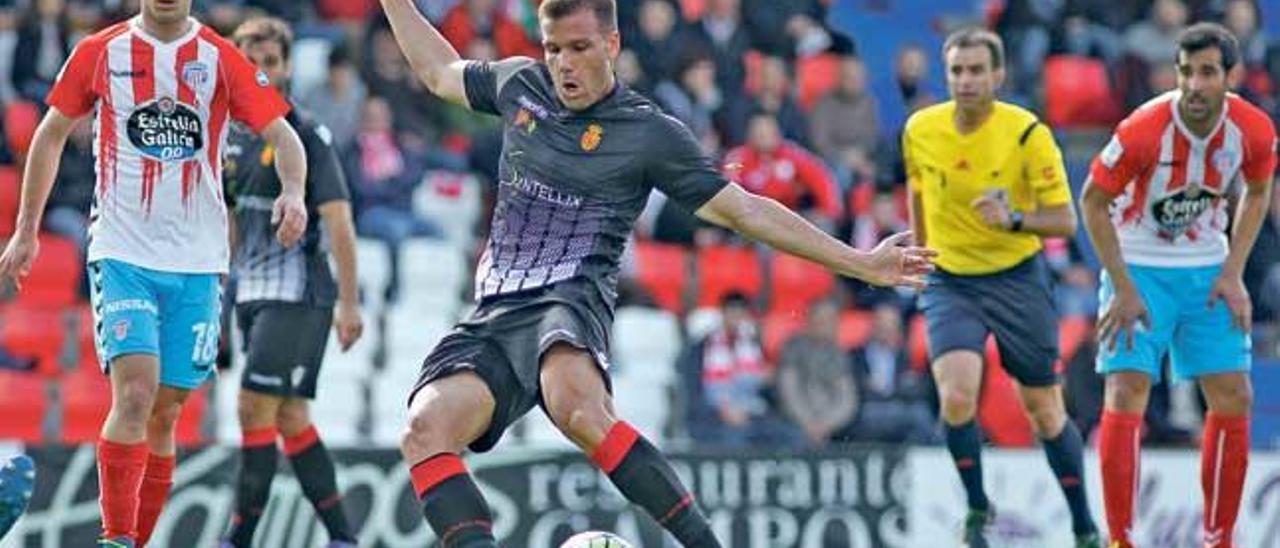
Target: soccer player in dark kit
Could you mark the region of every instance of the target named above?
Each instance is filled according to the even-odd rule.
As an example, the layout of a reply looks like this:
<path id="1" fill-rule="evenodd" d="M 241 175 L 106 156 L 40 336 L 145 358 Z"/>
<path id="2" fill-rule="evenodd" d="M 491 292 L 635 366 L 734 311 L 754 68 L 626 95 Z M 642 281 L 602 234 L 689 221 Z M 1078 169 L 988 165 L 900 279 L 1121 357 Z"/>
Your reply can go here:
<path id="1" fill-rule="evenodd" d="M 495 62 L 464 61 L 408 0 L 381 0 L 390 24 L 415 73 L 434 95 L 475 110 L 501 116 L 504 123 L 499 188 L 489 239 L 477 272 L 475 293 L 479 306 L 425 358 L 420 378 L 409 397 L 410 419 L 401 447 L 426 518 L 446 547 L 495 547 L 490 511 L 458 454 L 465 449 L 490 450 L 511 423 L 538 404 L 560 430 L 603 470 L 627 499 L 642 507 L 686 547 L 720 547 L 705 518 L 662 454 L 630 425 L 616 417 L 610 397 L 608 347 L 620 257 L 633 224 L 654 187 L 706 220 L 823 265 L 838 273 L 882 285 L 923 285 L 922 276 L 932 269 L 930 249 L 900 246 L 910 233 L 895 234 L 870 252 L 857 251 L 828 236 L 773 200 L 750 194 L 723 178 L 684 125 L 663 113 L 655 104 L 617 82 L 613 69 L 620 47 L 614 0 L 543 0 L 538 11 L 546 59 L 510 58 Z"/>

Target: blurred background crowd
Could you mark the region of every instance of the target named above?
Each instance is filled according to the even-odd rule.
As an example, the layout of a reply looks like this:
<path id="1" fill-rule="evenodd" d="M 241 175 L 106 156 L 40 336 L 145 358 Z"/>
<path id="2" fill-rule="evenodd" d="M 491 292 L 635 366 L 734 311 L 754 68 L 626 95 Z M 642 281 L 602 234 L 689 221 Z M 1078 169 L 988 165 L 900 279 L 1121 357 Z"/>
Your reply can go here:
<path id="1" fill-rule="evenodd" d="M 688 125 L 726 175 L 749 190 L 780 200 L 832 234 L 864 249 L 908 225 L 899 135 L 907 115 L 946 97 L 939 47 L 947 31 L 966 24 L 984 25 L 1001 33 L 1008 49 L 1007 79 L 1001 98 L 1031 108 L 1054 128 L 1076 191 L 1115 122 L 1146 99 L 1175 86 L 1174 35 L 1193 21 L 1218 20 L 1237 34 L 1244 51 L 1244 65 L 1231 75 L 1235 91 L 1275 115 L 1280 104 L 1280 43 L 1262 30 L 1280 28 L 1280 6 L 1265 11 L 1255 0 L 618 0 L 623 51 L 615 67 L 620 78 Z M 926 362 L 923 326 L 914 309 L 915 294 L 835 278 L 810 263 L 771 253 L 704 224 L 655 194 L 638 227 L 627 257 L 614 339 L 615 383 L 622 412 L 671 445 L 801 447 L 843 442 L 938 443 L 935 397 Z M 330 354 L 317 408 L 322 429 L 340 429 L 335 441 L 391 443 L 399 424 L 403 394 L 422 357 L 469 304 L 470 269 L 484 240 L 500 145 L 500 121 L 433 99 L 409 71 L 375 0 L 195 0 L 200 19 L 227 35 L 248 15 L 266 13 L 291 22 L 298 39 L 291 52 L 293 102 L 330 128 L 351 188 L 361 251 L 361 282 L 370 331 L 362 345 L 347 355 Z M 27 410 L 40 420 L 6 437 L 78 441 L 108 397 L 96 368 L 88 331 L 80 251 L 94 194 L 93 144 L 90 124 L 81 124 L 62 158 L 62 168 L 45 219 L 42 262 L 22 296 L 8 296 L 0 309 L 0 365 L 4 405 Z M 137 1 L 0 0 L 0 237 L 12 229 L 20 171 L 43 100 L 74 43 L 108 24 L 137 14 Z M 1054 272 L 1069 406 L 1087 436 L 1101 410 L 1101 380 L 1093 372 L 1092 320 L 1097 310 L 1097 265 L 1085 239 L 1053 240 L 1045 248 Z M 466 59 L 542 56 L 534 0 L 418 0 L 418 4 Z M 1259 239 L 1245 279 L 1254 297 L 1255 351 L 1261 357 L 1276 357 L 1280 337 L 1280 200 Z M 980 416 L 993 443 L 1016 446 L 1034 443 L 1007 379 L 998 368 L 988 367 Z M 1191 443 L 1199 409 L 1195 394 L 1184 386 L 1157 389 L 1148 424 L 1154 442 Z M 207 418 L 184 438 L 198 442 L 222 432 L 235 410 L 219 411 L 223 397 L 210 395 L 189 412 Z M 544 435 L 536 424 L 510 436 L 514 444 Z M 344 426 L 327 426 L 321 410 L 333 402 L 332 420 Z"/>

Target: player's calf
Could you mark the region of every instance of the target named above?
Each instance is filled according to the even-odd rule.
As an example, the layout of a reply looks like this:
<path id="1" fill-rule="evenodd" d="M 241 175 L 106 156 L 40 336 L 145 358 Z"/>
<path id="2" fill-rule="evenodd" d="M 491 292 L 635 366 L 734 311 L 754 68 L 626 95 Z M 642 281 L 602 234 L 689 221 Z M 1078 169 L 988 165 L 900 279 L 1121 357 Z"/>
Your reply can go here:
<path id="1" fill-rule="evenodd" d="M 1246 373 L 1234 372 L 1202 376 L 1200 381 L 1209 409 L 1205 421 L 1201 455 L 1201 478 L 1204 501 L 1203 527 L 1206 545 L 1225 547 L 1233 546 L 1232 537 L 1242 495 L 1247 468 L 1250 444 L 1249 437 L 1249 413 L 1253 398 L 1251 385 Z"/>

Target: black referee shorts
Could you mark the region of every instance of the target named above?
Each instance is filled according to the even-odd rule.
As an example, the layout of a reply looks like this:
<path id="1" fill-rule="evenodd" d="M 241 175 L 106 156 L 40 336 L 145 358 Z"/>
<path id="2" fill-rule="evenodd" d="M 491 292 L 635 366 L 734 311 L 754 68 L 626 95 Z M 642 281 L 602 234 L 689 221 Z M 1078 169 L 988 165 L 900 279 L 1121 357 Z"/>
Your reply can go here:
<path id="1" fill-rule="evenodd" d="M 333 316 L 333 308 L 298 303 L 271 301 L 256 301 L 237 305 L 236 310 L 239 327 L 243 335 L 246 352 L 246 365 L 241 385 L 245 389 L 276 396 L 315 399 L 318 376 L 325 353 Z"/>
<path id="2" fill-rule="evenodd" d="M 1058 313 L 1051 294 L 1049 272 L 1042 255 L 1038 254 L 1006 270 L 986 275 L 956 275 L 939 270 L 929 275 L 928 285 L 921 295 L 920 306 L 926 318 L 930 360 L 954 350 L 970 350 L 983 355 L 988 334 L 995 337 L 1003 368 L 1022 385 L 1032 387 L 1050 386 L 1059 382 L 1055 368 L 1058 358 Z"/>

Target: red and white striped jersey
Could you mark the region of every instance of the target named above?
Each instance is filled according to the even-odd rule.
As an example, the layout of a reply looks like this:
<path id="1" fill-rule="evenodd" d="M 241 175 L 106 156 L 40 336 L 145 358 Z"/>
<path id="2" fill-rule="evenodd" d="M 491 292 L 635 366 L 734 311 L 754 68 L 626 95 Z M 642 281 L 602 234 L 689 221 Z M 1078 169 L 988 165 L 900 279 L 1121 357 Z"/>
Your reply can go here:
<path id="1" fill-rule="evenodd" d="M 1172 90 L 1144 104 L 1118 125 L 1114 136 L 1090 166 L 1093 185 L 1118 196 L 1111 213 L 1125 262 L 1150 266 L 1207 266 L 1222 263 L 1228 254 L 1226 229 L 1229 225 L 1226 196 L 1242 188 L 1234 182 L 1240 179 L 1249 184 L 1269 183 L 1276 166 L 1276 134 L 1272 122 L 1263 111 L 1234 94 L 1229 94 L 1217 128 L 1203 140 L 1190 132 L 1180 118 L 1177 108 L 1180 92 Z"/>
<path id="2" fill-rule="evenodd" d="M 90 227 L 89 261 L 110 258 L 153 269 L 174 272 L 226 272 L 228 267 L 227 214 L 222 196 L 221 155 L 230 117 L 260 131 L 290 108 L 264 75 L 230 42 L 192 18 L 190 31 L 172 42 L 163 42 L 144 31 L 140 17 L 110 27 L 81 41 L 69 57 L 46 102 L 66 116 L 77 118 L 95 111 L 94 124 L 97 185 Z"/>

